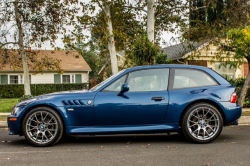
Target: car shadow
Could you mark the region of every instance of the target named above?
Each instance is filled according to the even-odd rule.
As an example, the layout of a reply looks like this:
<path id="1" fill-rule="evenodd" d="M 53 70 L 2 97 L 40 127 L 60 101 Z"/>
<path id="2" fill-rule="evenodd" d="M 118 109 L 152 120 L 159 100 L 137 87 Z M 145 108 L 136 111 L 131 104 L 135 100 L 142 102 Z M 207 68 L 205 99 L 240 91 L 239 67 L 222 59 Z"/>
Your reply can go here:
<path id="1" fill-rule="evenodd" d="M 81 144 L 92 144 L 101 143 L 105 144 L 122 143 L 132 142 L 135 143 L 167 143 L 165 142 L 174 143 L 187 143 L 187 141 L 184 137 L 179 134 L 131 134 L 127 135 L 110 135 L 84 136 L 68 136 L 61 141 L 61 144 L 76 144 L 74 143 Z"/>
<path id="2" fill-rule="evenodd" d="M 136 143 L 143 144 L 164 143 L 188 144 L 189 142 L 181 135 L 176 133 L 174 134 L 170 133 L 172 134 L 144 134 L 114 135 L 99 135 L 95 136 L 91 135 L 90 136 L 82 135 L 69 136 L 63 137 L 61 141 L 55 145 L 53 146 L 63 146 L 68 145 L 66 146 L 75 145 L 85 145 L 112 144 L 120 144 L 124 143 L 126 144 L 131 142 Z M 31 145 L 23 136 L 15 138 L 8 142 L 8 146 L 23 147 L 30 147 Z"/>
<path id="3" fill-rule="evenodd" d="M 61 146 L 82 145 L 86 145 L 90 146 L 93 145 L 98 145 L 103 144 L 101 145 L 121 144 L 129 144 L 133 141 L 133 144 L 150 144 L 161 143 L 166 144 L 166 143 L 170 144 L 174 144 L 178 145 L 183 144 L 196 144 L 187 140 L 183 135 L 176 133 L 172 133 L 170 134 L 134 134 L 112 135 L 81 135 L 69 136 L 63 137 L 61 141 L 55 145 L 54 146 Z M 13 138 L 12 140 L 7 142 L 8 146 L 23 147 L 29 147 L 32 145 L 23 137 L 16 137 L 18 138 Z M 232 135 L 225 134 L 221 134 L 213 143 L 222 143 L 226 141 L 234 141 L 236 136 Z"/>

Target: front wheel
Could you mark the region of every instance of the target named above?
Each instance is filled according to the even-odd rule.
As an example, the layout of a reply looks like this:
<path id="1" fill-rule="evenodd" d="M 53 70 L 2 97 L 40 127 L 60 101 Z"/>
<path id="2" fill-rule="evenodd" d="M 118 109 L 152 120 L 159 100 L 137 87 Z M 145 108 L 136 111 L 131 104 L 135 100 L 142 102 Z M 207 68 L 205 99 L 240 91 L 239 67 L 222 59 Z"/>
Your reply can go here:
<path id="1" fill-rule="evenodd" d="M 32 110 L 26 115 L 22 124 L 22 130 L 24 135 L 29 142 L 36 146 L 49 146 L 54 144 L 58 142 L 61 138 L 63 134 L 63 124 L 57 112 L 50 108 L 44 107 L 37 107 Z"/>
<path id="2" fill-rule="evenodd" d="M 206 103 L 199 103 L 194 105 L 193 105 L 188 109 L 183 117 L 182 122 L 182 130 L 184 135 L 190 140 L 197 143 L 206 143 L 211 142 L 217 138 L 220 134 L 222 130 L 223 126 L 223 119 L 218 109 L 211 105 Z"/>

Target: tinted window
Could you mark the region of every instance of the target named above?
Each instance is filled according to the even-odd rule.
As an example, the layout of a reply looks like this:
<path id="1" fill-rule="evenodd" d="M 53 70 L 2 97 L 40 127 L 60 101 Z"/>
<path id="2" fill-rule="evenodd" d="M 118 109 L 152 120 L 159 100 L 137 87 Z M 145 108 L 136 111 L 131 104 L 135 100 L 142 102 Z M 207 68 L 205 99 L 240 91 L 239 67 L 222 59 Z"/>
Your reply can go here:
<path id="1" fill-rule="evenodd" d="M 125 83 L 126 77 L 128 75 L 126 75 L 122 76 L 122 77 L 118 79 L 103 90 L 103 91 L 108 92 L 106 91 L 115 92 L 120 92 L 121 88 L 121 86 Z"/>
<path id="2" fill-rule="evenodd" d="M 218 85 L 218 84 L 211 76 L 204 72 L 199 70 L 187 69 L 175 69 L 174 76 L 173 89 L 178 89 L 196 87 L 209 86 Z"/>
<path id="3" fill-rule="evenodd" d="M 160 91 L 167 90 L 168 83 L 169 69 L 167 68 L 163 68 L 165 69 L 153 69 L 143 70 L 132 72 L 129 75 L 128 81 L 127 82 L 129 85 L 129 90 L 130 92 L 134 92 L 141 91 L 139 92 L 146 91 Z"/>

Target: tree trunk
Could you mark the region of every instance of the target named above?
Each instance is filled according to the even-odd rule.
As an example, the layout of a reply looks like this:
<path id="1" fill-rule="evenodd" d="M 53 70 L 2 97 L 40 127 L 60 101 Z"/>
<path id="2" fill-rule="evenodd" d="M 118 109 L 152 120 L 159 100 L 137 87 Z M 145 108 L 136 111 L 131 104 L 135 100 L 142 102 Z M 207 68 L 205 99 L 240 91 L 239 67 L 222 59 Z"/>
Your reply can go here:
<path id="1" fill-rule="evenodd" d="M 250 59 L 247 59 L 249 67 L 248 75 L 247 76 L 241 91 L 240 97 L 238 103 L 240 106 L 243 106 L 243 104 L 245 100 L 246 94 L 249 87 L 250 79 L 250 62 L 249 64 L 250 60 Z"/>
<path id="2" fill-rule="evenodd" d="M 107 25 L 108 37 L 108 48 L 110 53 L 111 63 L 112 74 L 114 75 L 115 74 L 118 72 L 118 67 L 116 53 L 114 37 L 112 24 L 110 10 L 110 6 L 106 3 L 104 3 L 104 11 L 106 15 L 107 19 L 106 21 Z"/>
<path id="3" fill-rule="evenodd" d="M 154 25 L 155 27 L 154 23 L 155 24 L 154 12 L 155 14 L 154 7 L 154 0 L 147 0 L 147 35 L 150 42 L 154 43 Z"/>
<path id="4" fill-rule="evenodd" d="M 14 4 L 15 8 L 15 16 L 18 29 L 19 38 L 18 42 L 19 48 L 19 54 L 21 55 L 22 59 L 23 68 L 24 72 L 24 95 L 31 95 L 30 86 L 29 76 L 29 72 L 27 60 L 26 54 L 24 49 L 23 32 L 21 18 L 19 14 L 18 8 L 18 4 L 19 2 L 20 1 L 16 0 Z"/>

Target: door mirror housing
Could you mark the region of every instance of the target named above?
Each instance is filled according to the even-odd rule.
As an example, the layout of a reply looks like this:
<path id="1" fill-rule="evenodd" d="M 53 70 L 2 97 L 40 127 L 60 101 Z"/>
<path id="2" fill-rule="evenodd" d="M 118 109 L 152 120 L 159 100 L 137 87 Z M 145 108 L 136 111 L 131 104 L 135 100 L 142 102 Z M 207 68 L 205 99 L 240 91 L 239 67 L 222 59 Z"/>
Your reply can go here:
<path id="1" fill-rule="evenodd" d="M 124 96 L 124 93 L 128 91 L 129 91 L 129 84 L 128 83 L 124 83 L 121 88 L 121 90 L 118 95 L 119 96 Z"/>

